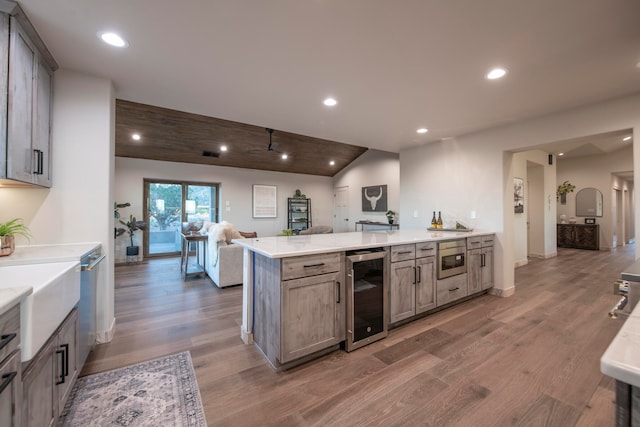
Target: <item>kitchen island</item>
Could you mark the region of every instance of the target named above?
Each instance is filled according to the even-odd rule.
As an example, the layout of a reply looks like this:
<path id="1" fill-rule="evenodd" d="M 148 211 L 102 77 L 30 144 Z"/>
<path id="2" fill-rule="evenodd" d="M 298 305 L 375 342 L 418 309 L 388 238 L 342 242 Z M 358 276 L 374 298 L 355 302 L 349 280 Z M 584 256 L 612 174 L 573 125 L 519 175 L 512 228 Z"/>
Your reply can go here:
<path id="1" fill-rule="evenodd" d="M 333 351 L 345 338 L 345 283 L 349 274 L 345 270 L 345 261 L 347 254 L 357 251 L 363 252 L 378 251 L 386 252 L 387 274 L 392 256 L 410 253 L 412 265 L 414 275 L 423 269 L 415 267 L 421 256 L 432 260 L 430 270 L 433 281 L 432 298 L 436 299 L 435 260 L 436 244 L 442 241 L 459 240 L 471 242 L 475 237 L 479 246 L 484 235 L 493 246 L 493 231 L 452 231 L 397 230 L 391 231 L 357 232 L 298 236 L 281 236 L 233 240 L 244 248 L 243 309 L 241 336 L 244 342 L 248 344 L 255 342 L 275 368 L 286 367 L 317 356 L 323 351 Z M 462 297 L 467 296 L 467 276 L 465 272 L 450 279 L 456 286 L 452 290 L 458 292 L 463 286 L 465 291 L 458 294 Z M 416 254 L 421 250 L 432 251 L 424 255 Z M 439 279 L 437 284 L 450 282 Z"/>

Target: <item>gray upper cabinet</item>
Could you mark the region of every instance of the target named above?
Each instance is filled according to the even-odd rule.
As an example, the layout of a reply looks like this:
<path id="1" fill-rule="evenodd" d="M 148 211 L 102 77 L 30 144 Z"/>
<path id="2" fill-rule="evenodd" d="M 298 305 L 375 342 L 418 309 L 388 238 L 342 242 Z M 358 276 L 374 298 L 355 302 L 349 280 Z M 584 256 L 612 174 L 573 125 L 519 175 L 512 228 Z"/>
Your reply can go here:
<path id="1" fill-rule="evenodd" d="M 8 72 L 1 75 L 2 94 L 0 100 L 0 150 L 0 181 L 7 186 L 33 185 L 51 187 L 51 122 L 53 87 L 53 73 L 57 65 L 21 9 L 13 3 L 1 0 L 0 7 L 0 54 Z"/>

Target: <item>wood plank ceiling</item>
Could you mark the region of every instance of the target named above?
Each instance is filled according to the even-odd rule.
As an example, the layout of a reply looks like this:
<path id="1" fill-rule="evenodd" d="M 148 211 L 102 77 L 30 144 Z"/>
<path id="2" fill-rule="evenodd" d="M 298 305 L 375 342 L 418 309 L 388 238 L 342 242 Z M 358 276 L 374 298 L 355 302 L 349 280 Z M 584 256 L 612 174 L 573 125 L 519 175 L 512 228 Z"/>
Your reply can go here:
<path id="1" fill-rule="evenodd" d="M 224 166 L 324 176 L 333 176 L 365 152 L 368 148 L 275 130 L 272 135 L 272 150 L 269 150 L 269 133 L 265 127 L 251 125 L 122 100 L 116 101 L 116 123 L 115 156 L 156 160 Z M 131 137 L 137 132 L 142 138 L 137 141 Z M 280 153 L 286 153 L 289 157 L 283 161 Z M 228 148 L 224 153 L 220 148 L 223 144 Z"/>

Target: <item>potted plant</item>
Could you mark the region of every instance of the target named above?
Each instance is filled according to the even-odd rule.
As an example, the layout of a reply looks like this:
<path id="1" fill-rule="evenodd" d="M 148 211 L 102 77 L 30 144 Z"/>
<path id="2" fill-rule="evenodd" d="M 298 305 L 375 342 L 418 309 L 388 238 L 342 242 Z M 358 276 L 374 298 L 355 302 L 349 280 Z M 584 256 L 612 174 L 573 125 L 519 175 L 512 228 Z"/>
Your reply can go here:
<path id="1" fill-rule="evenodd" d="M 394 220 L 394 218 L 396 214 L 393 210 L 388 210 L 385 214 L 388 220 L 389 224 L 393 224 Z"/>
<path id="2" fill-rule="evenodd" d="M 121 219 L 120 218 L 120 214 L 119 209 L 122 208 L 131 206 L 128 202 L 120 204 L 114 202 L 114 218 L 117 220 Z M 114 238 L 116 238 L 124 233 L 126 230 L 122 228 L 115 227 L 114 230 Z"/>
<path id="3" fill-rule="evenodd" d="M 15 236 L 18 235 L 23 237 L 29 240 L 31 236 L 30 230 L 23 222 L 22 218 L 15 218 L 13 220 L 0 224 L 0 256 L 7 256 L 12 254 L 15 249 Z"/>
<path id="4" fill-rule="evenodd" d="M 137 256 L 139 252 L 139 247 L 134 245 L 133 237 L 136 230 L 142 230 L 146 227 L 146 223 L 143 221 L 137 221 L 133 215 L 130 215 L 129 220 L 127 221 L 120 220 L 118 221 L 126 227 L 126 231 L 130 237 L 130 241 L 131 245 L 126 248 L 126 252 L 127 256 Z"/>
<path id="5" fill-rule="evenodd" d="M 557 199 L 559 199 L 561 203 L 562 204 L 566 204 L 566 194 L 574 191 L 576 185 L 572 185 L 569 181 L 565 181 L 560 185 L 558 186 L 557 191 Z"/>

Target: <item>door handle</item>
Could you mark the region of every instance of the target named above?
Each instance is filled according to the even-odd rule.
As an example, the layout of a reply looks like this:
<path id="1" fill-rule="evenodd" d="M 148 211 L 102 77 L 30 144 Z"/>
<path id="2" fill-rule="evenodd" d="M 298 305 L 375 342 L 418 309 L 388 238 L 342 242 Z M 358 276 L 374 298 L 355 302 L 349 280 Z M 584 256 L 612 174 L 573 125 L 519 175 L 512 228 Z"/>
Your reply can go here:
<path id="1" fill-rule="evenodd" d="M 61 347 L 63 347 L 64 351 L 64 372 L 63 372 L 65 377 L 69 375 L 69 344 L 62 344 Z"/>
<path id="2" fill-rule="evenodd" d="M 64 368 L 64 364 L 65 354 L 64 350 L 56 350 L 55 354 L 63 356 L 62 357 L 61 364 L 61 370 L 60 379 L 56 381 L 55 385 L 63 384 L 65 381 Z"/>
<path id="3" fill-rule="evenodd" d="M 11 383 L 16 376 L 18 372 L 9 372 L 11 373 L 3 374 L 2 377 L 3 381 L 0 385 L 0 394 L 2 394 L 2 393 L 7 386 Z"/>
<path id="4" fill-rule="evenodd" d="M 9 344 L 10 340 L 11 341 L 17 336 L 16 333 L 10 333 L 12 334 L 3 335 L 1 336 L 0 345 L 0 350 L 2 350 L 5 346 Z"/>
<path id="5" fill-rule="evenodd" d="M 336 303 L 338 303 L 338 305 L 341 301 L 341 288 L 340 290 L 341 285 L 339 281 L 336 281 L 337 293 L 337 299 Z"/>
<path id="6" fill-rule="evenodd" d="M 416 283 L 421 283 L 421 267 L 419 266 L 416 267 L 417 271 L 417 276 Z"/>
<path id="7" fill-rule="evenodd" d="M 416 267 L 413 267 L 413 283 L 411 284 L 416 284 L 417 282 L 417 278 L 416 274 L 417 270 Z"/>

